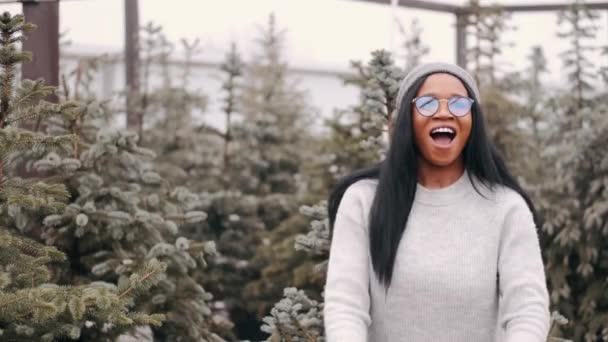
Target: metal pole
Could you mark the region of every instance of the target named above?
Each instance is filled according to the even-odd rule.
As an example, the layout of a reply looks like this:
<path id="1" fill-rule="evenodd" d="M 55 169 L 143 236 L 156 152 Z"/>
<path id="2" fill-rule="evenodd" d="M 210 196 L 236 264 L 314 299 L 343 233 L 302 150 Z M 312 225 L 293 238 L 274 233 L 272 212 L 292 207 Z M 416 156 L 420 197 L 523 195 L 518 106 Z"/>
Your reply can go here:
<path id="1" fill-rule="evenodd" d="M 143 121 L 143 114 L 138 100 L 140 96 L 139 61 L 139 23 L 138 0 L 125 0 L 125 67 L 126 77 L 127 99 L 126 124 L 128 129 L 136 130 L 141 136 Z"/>
<path id="2" fill-rule="evenodd" d="M 22 79 L 30 79 L 34 80 L 41 78 L 45 80 L 45 84 L 55 86 L 59 85 L 59 2 L 50 2 L 24 1 L 22 4 L 25 20 L 36 25 L 37 29 L 26 34 L 27 38 L 23 43 L 22 47 L 24 51 L 31 51 L 33 55 L 32 63 L 22 63 Z M 54 102 L 58 101 L 57 96 L 53 95 L 46 100 Z"/>
<path id="3" fill-rule="evenodd" d="M 467 41 L 466 37 L 467 19 L 467 14 L 463 12 L 458 12 L 460 13 L 456 13 L 456 63 L 461 67 L 466 69 L 467 63 Z"/>
<path id="4" fill-rule="evenodd" d="M 389 45 L 390 50 L 393 56 L 393 58 L 396 58 L 396 54 L 397 50 L 395 46 L 395 32 L 396 22 L 398 19 L 396 14 L 398 9 L 399 1 L 400 0 L 391 0 L 390 19 Z"/>

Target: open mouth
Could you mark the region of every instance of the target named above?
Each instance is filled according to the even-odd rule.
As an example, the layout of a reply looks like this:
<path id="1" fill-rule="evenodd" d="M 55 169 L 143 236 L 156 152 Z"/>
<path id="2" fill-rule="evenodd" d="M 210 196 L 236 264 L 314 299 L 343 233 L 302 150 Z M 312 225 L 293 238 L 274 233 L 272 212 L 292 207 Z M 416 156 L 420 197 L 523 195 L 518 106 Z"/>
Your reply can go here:
<path id="1" fill-rule="evenodd" d="M 434 142 L 438 145 L 443 146 L 449 146 L 456 136 L 456 132 L 453 128 L 449 127 L 439 127 L 431 130 L 430 135 Z"/>

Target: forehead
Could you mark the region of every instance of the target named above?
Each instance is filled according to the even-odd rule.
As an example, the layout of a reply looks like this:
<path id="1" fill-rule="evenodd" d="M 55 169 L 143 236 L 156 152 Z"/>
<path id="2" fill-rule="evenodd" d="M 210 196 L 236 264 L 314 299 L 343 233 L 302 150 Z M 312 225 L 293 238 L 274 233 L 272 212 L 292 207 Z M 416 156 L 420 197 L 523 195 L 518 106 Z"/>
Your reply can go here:
<path id="1" fill-rule="evenodd" d="M 447 97 L 455 94 L 460 95 L 467 96 L 467 91 L 462 82 L 457 77 L 447 73 L 435 73 L 428 76 L 418 91 L 417 95 L 432 94 L 441 97 Z"/>

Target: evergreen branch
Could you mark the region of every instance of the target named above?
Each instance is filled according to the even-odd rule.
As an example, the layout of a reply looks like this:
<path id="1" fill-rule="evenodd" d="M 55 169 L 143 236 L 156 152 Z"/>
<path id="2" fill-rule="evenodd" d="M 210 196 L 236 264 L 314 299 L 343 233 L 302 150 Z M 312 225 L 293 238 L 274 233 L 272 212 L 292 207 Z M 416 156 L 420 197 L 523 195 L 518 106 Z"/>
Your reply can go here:
<path id="1" fill-rule="evenodd" d="M 166 320 L 166 316 L 163 314 L 154 314 L 150 315 L 142 313 L 136 312 L 135 313 L 131 312 L 128 316 L 138 325 L 150 325 L 158 327 L 162 325 L 162 322 Z"/>
<path id="2" fill-rule="evenodd" d="M 58 104 L 51 103 L 47 102 L 43 102 L 38 105 L 20 110 L 16 108 L 14 112 L 15 114 L 11 116 L 5 120 L 6 124 L 11 124 L 18 121 L 34 118 L 40 120 L 45 117 L 47 117 L 59 115 L 66 116 L 70 119 L 75 115 L 71 113 L 73 109 L 78 108 L 78 104 L 74 102 L 65 102 Z M 21 111 L 27 111 L 31 113 L 16 115 Z"/>
<path id="3" fill-rule="evenodd" d="M 166 270 L 167 265 L 158 261 L 157 259 L 151 259 L 145 266 L 142 272 L 143 276 L 136 273 L 132 274 L 129 280 L 128 287 L 120 290 L 118 296 L 119 300 L 123 300 L 127 298 L 132 292 L 138 292 L 146 289 L 150 287 L 159 280 L 159 276 Z"/>
<path id="4" fill-rule="evenodd" d="M 30 106 L 40 101 L 46 97 L 54 92 L 55 87 L 51 86 L 46 86 L 43 79 L 34 80 L 24 79 L 22 83 L 19 88 L 16 89 L 16 95 L 13 101 L 14 105 L 12 106 L 15 108 L 19 108 L 22 106 Z"/>
<path id="5" fill-rule="evenodd" d="M 63 184 L 49 184 L 39 181 L 23 181 L 19 179 L 5 180 L 0 189 L 0 198 L 3 198 L 7 204 L 15 204 L 21 207 L 34 210 L 45 209 L 55 212 L 61 209 L 65 206 L 64 202 L 71 196 Z"/>
<path id="6" fill-rule="evenodd" d="M 293 312 L 290 312 L 290 315 L 295 324 L 297 329 L 302 333 L 308 342 L 317 342 L 316 338 L 315 338 L 311 335 L 308 332 L 300 323 L 296 316 L 294 316 Z"/>
<path id="7" fill-rule="evenodd" d="M 0 157 L 4 160 L 8 159 L 10 153 L 30 150 L 42 147 L 45 149 L 61 148 L 64 146 L 68 146 L 79 140 L 77 135 L 45 136 L 38 133 L 20 129 L 11 128 L 7 128 L 0 131 Z"/>
<path id="8" fill-rule="evenodd" d="M 0 247 L 5 248 L 12 247 L 27 255 L 35 257 L 48 257 L 51 262 L 61 262 L 65 261 L 65 254 L 58 250 L 52 246 L 46 246 L 27 238 L 15 236 L 9 233 L 7 227 L 0 227 Z"/>
<path id="9" fill-rule="evenodd" d="M 0 302 L 0 307 L 7 307 L 11 305 L 12 304 L 26 300 L 28 298 L 27 294 L 25 295 L 19 296 L 15 296 L 14 298 L 9 300 L 5 302 Z"/>

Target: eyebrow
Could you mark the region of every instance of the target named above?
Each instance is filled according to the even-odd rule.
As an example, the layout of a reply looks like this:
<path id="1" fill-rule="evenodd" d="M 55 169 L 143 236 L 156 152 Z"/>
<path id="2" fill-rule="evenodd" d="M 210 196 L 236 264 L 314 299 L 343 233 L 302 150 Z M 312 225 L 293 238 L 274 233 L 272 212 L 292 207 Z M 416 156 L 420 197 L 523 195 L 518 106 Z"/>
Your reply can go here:
<path id="1" fill-rule="evenodd" d="M 431 95 L 437 97 L 437 94 L 433 92 L 427 92 L 429 93 L 425 93 L 418 96 L 424 96 Z M 465 96 L 465 97 L 468 95 L 464 95 L 459 93 L 450 93 L 449 95 L 450 97 L 455 96 Z"/>

